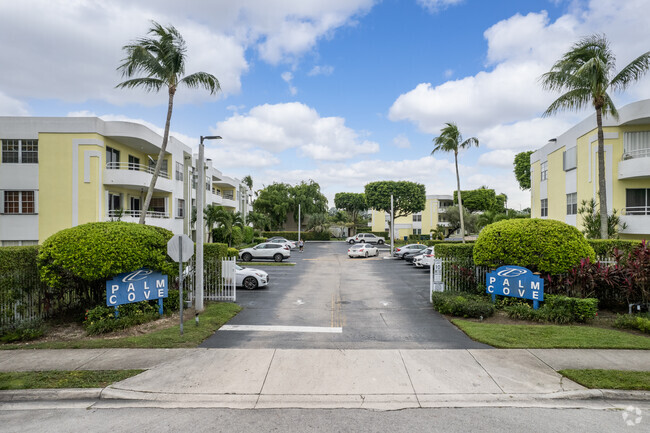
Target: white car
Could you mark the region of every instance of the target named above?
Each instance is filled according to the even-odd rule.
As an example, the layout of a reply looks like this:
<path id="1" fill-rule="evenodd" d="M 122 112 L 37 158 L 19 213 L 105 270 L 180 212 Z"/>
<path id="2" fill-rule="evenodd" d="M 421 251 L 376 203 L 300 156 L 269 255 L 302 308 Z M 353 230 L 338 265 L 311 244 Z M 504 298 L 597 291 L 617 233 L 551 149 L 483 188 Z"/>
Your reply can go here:
<path id="1" fill-rule="evenodd" d="M 434 247 L 427 247 L 423 252 L 423 253 L 415 257 L 413 261 L 414 266 L 419 268 L 426 267 L 430 267 L 433 263 L 435 256 L 434 251 Z"/>
<path id="2" fill-rule="evenodd" d="M 299 244 L 295 241 L 292 241 L 282 237 L 276 237 L 278 236 L 267 239 L 267 242 L 279 243 L 288 244 L 291 250 L 297 248 L 297 244 Z"/>
<path id="3" fill-rule="evenodd" d="M 258 259 L 271 259 L 277 262 L 279 262 L 290 257 L 290 247 L 286 244 L 267 242 L 256 245 L 255 247 L 241 249 L 238 256 L 244 261 L 251 261 L 253 258 Z"/>
<path id="4" fill-rule="evenodd" d="M 367 243 L 384 244 L 385 242 L 385 238 L 377 236 L 371 233 L 360 233 L 355 236 L 346 238 L 346 242 L 351 244 L 360 243 Z"/>
<path id="5" fill-rule="evenodd" d="M 242 287 L 251 290 L 261 287 L 267 286 L 269 282 L 269 277 L 267 272 L 261 270 L 250 268 L 246 268 L 235 264 L 236 284 L 237 287 Z"/>
<path id="6" fill-rule="evenodd" d="M 361 257 L 378 256 L 378 251 L 379 251 L 377 247 L 370 244 L 359 244 L 353 245 L 348 249 L 348 256 L 351 258 L 357 257 Z"/>

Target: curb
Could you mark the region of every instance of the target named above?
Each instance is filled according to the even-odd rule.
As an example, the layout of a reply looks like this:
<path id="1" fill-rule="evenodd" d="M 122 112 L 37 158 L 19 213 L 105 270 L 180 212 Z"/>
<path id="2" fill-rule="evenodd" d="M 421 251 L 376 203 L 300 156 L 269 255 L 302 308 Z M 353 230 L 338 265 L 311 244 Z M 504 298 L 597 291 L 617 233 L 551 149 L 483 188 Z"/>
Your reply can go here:
<path id="1" fill-rule="evenodd" d="M 4 390 L 0 391 L 0 402 L 37 401 L 73 400 L 100 400 L 103 388 L 63 388 L 61 389 L 37 389 L 15 390 Z"/>

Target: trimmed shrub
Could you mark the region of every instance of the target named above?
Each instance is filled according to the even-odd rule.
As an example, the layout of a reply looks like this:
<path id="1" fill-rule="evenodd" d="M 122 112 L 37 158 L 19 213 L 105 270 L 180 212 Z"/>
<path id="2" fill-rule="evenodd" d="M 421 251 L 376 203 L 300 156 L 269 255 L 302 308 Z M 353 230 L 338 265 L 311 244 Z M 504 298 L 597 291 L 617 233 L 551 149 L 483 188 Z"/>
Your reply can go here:
<path id="1" fill-rule="evenodd" d="M 485 318 L 493 315 L 495 310 L 494 305 L 483 297 L 475 295 L 465 294 L 461 294 L 450 292 L 433 292 L 432 299 L 433 308 L 442 314 L 447 314 L 467 318 Z"/>
<path id="2" fill-rule="evenodd" d="M 514 265 L 528 268 L 535 272 L 541 272 L 553 274 L 563 273 L 580 264 L 581 259 L 587 258 L 594 259 L 595 255 L 594 251 L 582 234 L 574 227 L 559 221 L 534 218 L 536 219 L 513 219 L 500 221 L 486 226 L 481 232 L 475 244 L 473 254 L 474 262 L 478 265 L 484 265 L 496 268 L 505 265 Z"/>
<path id="3" fill-rule="evenodd" d="M 101 305 L 87 311 L 84 322 L 84 326 L 88 335 L 95 335 L 128 328 L 137 325 L 158 319 L 159 315 L 156 307 L 152 306 L 148 301 L 142 301 L 136 303 L 126 304 L 118 306 L 119 315 L 118 319 L 114 317 L 114 307 L 109 307 Z"/>
<path id="4" fill-rule="evenodd" d="M 236 245 L 234 246 L 240 245 L 242 244 L 244 237 L 242 229 L 238 226 L 236 226 L 232 227 L 231 241 L 231 245 Z"/>
<path id="5" fill-rule="evenodd" d="M 262 235 L 268 239 L 276 236 L 283 237 L 289 240 L 298 241 L 298 231 L 269 231 L 267 232 L 262 232 Z M 330 240 L 330 234 L 328 230 L 322 232 L 302 231 L 300 234 L 304 241 L 311 240 Z"/>
<path id="6" fill-rule="evenodd" d="M 469 260 L 473 263 L 473 253 L 475 245 L 470 243 L 463 244 L 461 243 L 452 243 L 447 242 L 435 244 L 435 253 L 436 257 L 441 258 L 453 258 L 461 260 Z"/>
<path id="7" fill-rule="evenodd" d="M 615 249 L 625 255 L 631 252 L 641 244 L 641 241 L 632 240 L 610 239 L 588 239 L 587 241 L 594 250 L 596 257 L 613 257 Z"/>
<path id="8" fill-rule="evenodd" d="M 584 299 L 553 295 L 545 295 L 545 299 L 542 306 L 538 310 L 534 310 L 530 304 L 522 301 L 513 305 L 504 306 L 504 310 L 510 318 L 522 320 L 551 322 L 561 324 L 576 322 L 584 323 L 593 319 L 597 315 L 598 300 L 594 298 L 588 298 Z"/>
<path id="9" fill-rule="evenodd" d="M 252 227 L 246 226 L 243 229 L 243 243 L 246 244 L 250 244 L 253 240 L 254 235 L 254 231 Z"/>
<path id="10" fill-rule="evenodd" d="M 239 252 L 238 249 L 234 248 L 228 248 L 227 251 L 227 257 L 238 257 Z"/>
<path id="11" fill-rule="evenodd" d="M 224 243 L 214 243 L 210 244 L 204 244 L 203 248 L 204 262 L 210 261 L 215 262 L 219 260 L 224 257 L 228 257 L 228 245 Z"/>
<path id="12" fill-rule="evenodd" d="M 172 236 L 172 232 L 158 227 L 122 222 L 99 222 L 85 224 L 60 231 L 48 238 L 41 246 L 38 257 L 41 279 L 53 287 L 60 287 L 70 280 L 87 283 L 95 288 L 102 288 L 105 280 L 121 273 L 133 271 L 145 267 L 173 276 L 177 274 L 173 261 L 167 257 L 167 242 Z"/>
<path id="13" fill-rule="evenodd" d="M 647 314 L 633 315 L 618 315 L 614 323 L 614 327 L 625 329 L 631 329 L 638 330 L 646 334 L 650 334 L 650 314 L 646 313 Z"/>
<path id="14" fill-rule="evenodd" d="M 257 244 L 262 243 L 267 241 L 267 238 L 265 237 L 255 237 L 252 239 L 252 243 L 255 244 Z"/>

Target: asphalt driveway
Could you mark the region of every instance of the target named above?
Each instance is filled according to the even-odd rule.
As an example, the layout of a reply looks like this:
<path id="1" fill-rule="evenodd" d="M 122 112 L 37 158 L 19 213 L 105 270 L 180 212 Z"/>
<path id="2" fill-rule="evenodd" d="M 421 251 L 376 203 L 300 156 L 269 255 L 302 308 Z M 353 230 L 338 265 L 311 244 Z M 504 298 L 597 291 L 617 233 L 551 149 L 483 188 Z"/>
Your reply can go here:
<path id="1" fill-rule="evenodd" d="M 348 245 L 342 242 L 306 243 L 305 252 L 292 251 L 291 260 L 297 264 L 291 267 L 259 266 L 270 274 L 269 287 L 252 291 L 237 290 L 238 303 L 245 308 L 230 322 L 203 343 L 202 347 L 219 348 L 402 349 L 472 349 L 490 347 L 473 341 L 433 310 L 428 300 L 429 290 L 429 277 L 426 271 L 416 269 L 400 260 L 389 260 L 382 257 L 389 254 L 387 246 L 380 250 L 380 258 L 351 259 L 347 257 Z"/>

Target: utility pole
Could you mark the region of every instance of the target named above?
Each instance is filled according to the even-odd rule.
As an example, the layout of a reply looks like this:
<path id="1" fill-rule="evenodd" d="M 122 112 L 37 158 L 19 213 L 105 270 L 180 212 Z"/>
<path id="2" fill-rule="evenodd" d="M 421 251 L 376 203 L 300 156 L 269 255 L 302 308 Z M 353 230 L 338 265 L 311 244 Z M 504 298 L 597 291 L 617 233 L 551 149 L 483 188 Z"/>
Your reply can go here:
<path id="1" fill-rule="evenodd" d="M 390 231 L 389 233 L 391 245 L 391 257 L 393 256 L 394 250 L 394 232 L 393 234 L 394 228 L 394 201 L 392 193 L 391 195 L 391 204 L 390 225 Z"/>
<path id="2" fill-rule="evenodd" d="M 299 204 L 298 215 L 298 241 L 300 241 L 301 237 L 301 204 Z"/>

